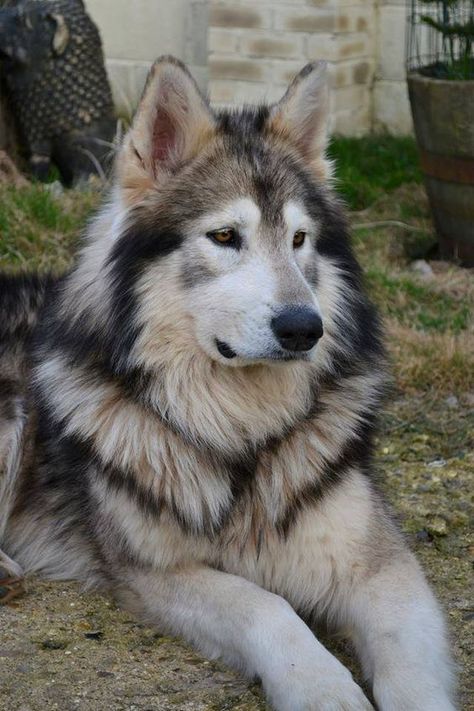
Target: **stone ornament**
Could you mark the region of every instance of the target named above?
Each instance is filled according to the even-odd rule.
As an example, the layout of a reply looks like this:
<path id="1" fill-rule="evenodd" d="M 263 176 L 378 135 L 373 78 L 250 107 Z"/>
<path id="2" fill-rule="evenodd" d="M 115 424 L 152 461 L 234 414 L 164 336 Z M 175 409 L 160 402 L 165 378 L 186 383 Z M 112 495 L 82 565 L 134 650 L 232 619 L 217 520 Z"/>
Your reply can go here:
<path id="1" fill-rule="evenodd" d="M 20 2 L 9 2 L 0 8 L 0 65 L 6 81 L 8 98 L 18 127 L 22 147 L 27 153 L 33 175 L 42 181 L 48 176 L 51 161 L 57 166 L 64 184 L 71 185 L 98 174 L 103 177 L 112 151 L 116 125 L 111 92 L 105 68 L 100 35 L 96 26 L 87 13 L 82 0 L 24 0 Z"/>

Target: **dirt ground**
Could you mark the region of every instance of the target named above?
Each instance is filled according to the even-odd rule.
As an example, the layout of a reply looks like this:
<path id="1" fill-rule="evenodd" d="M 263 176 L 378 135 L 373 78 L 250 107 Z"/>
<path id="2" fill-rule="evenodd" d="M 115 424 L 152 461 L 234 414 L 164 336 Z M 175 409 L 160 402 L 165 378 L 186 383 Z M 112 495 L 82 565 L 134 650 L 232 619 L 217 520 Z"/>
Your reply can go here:
<path id="1" fill-rule="evenodd" d="M 41 582 L 31 579 L 26 595 L 9 606 L 0 609 L 0 711 L 41 711 L 52 709 L 64 711 L 175 711 L 261 711 L 267 708 L 256 685 L 250 685 L 218 664 L 204 660 L 183 643 L 166 637 L 138 624 L 127 614 L 117 610 L 111 601 L 99 596 L 80 592 L 75 584 Z M 474 709 L 472 681 L 474 638 L 474 619 L 472 565 L 474 542 L 469 532 L 474 463 L 472 443 L 474 436 L 474 398 L 468 393 L 464 399 L 432 402 L 426 397 L 395 401 L 385 417 L 378 444 L 377 463 L 384 476 L 386 490 L 400 517 L 401 523 L 420 559 L 446 610 L 457 661 L 461 670 L 460 709 Z M 357 674 L 358 670 L 348 650 L 340 645 L 330 645 Z"/>

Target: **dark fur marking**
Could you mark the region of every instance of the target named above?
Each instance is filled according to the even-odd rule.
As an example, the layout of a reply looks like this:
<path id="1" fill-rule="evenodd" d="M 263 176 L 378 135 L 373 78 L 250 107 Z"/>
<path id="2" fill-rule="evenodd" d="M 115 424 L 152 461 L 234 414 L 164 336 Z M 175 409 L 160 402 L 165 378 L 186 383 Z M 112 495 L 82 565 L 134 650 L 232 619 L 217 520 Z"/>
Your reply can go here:
<path id="1" fill-rule="evenodd" d="M 140 217 L 132 216 L 130 226 L 116 243 L 109 259 L 109 263 L 112 267 L 112 290 L 113 294 L 111 319 L 108 331 L 108 338 L 114 355 L 113 360 L 119 368 L 124 366 L 139 334 L 139 328 L 135 320 L 137 305 L 135 290 L 136 283 L 146 267 L 157 260 L 167 256 L 180 247 L 183 240 L 181 236 L 175 232 L 170 230 L 160 231 L 155 223 L 141 223 Z"/>
<path id="2" fill-rule="evenodd" d="M 299 513 L 309 506 L 313 506 L 319 502 L 343 480 L 349 469 L 356 466 L 360 468 L 363 473 L 368 473 L 373 446 L 373 438 L 375 427 L 375 422 L 373 414 L 367 414 L 365 423 L 361 424 L 356 432 L 345 445 L 336 460 L 326 462 L 323 470 L 319 476 L 318 480 L 310 483 L 301 490 L 287 507 L 277 524 L 277 529 L 280 535 L 285 538 L 289 535 L 290 530 L 296 523 Z"/>

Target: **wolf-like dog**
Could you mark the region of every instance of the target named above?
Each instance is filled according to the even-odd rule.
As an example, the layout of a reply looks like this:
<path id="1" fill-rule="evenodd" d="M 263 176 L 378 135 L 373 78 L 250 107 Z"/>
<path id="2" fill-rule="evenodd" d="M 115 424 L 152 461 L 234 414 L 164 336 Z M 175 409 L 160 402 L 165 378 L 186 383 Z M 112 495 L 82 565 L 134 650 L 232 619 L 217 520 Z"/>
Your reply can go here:
<path id="1" fill-rule="evenodd" d="M 307 65 L 277 104 L 232 111 L 212 109 L 181 62 L 166 56 L 153 65 L 138 111 L 116 159 L 114 181 L 107 200 L 90 224 L 74 268 L 64 278 L 2 277 L 0 284 L 0 507 L 3 591 L 14 595 L 24 574 L 37 573 L 52 578 L 70 578 L 111 591 L 120 604 L 170 634 L 182 636 L 209 657 L 218 657 L 250 677 L 259 677 L 272 707 L 278 711 L 366 710 L 373 707 L 347 669 L 320 643 L 309 626 L 321 621 L 351 639 L 380 711 L 452 711 L 453 675 L 442 614 L 412 553 L 408 549 L 375 482 L 371 461 L 373 432 L 387 377 L 379 323 L 361 283 L 361 273 L 350 246 L 343 209 L 331 189 L 331 166 L 326 157 L 328 96 L 324 62 Z"/>

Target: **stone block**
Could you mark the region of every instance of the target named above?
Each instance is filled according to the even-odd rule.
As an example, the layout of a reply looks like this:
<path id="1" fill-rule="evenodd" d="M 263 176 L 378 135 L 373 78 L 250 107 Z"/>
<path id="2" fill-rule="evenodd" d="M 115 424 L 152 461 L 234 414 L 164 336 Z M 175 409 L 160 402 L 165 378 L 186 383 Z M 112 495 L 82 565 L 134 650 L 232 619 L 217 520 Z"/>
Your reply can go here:
<path id="1" fill-rule="evenodd" d="M 212 0 L 209 9 L 209 20 L 210 26 L 218 27 L 237 28 L 265 28 L 271 26 L 271 12 L 269 8 L 262 9 L 258 3 L 238 4 L 234 2 L 230 3 L 219 2 Z"/>
<path id="2" fill-rule="evenodd" d="M 175 0 L 171 3 L 165 2 L 156 3 L 145 0 L 88 0 L 87 7 L 101 32 L 106 57 L 110 58 L 143 61 L 153 61 L 158 55 L 171 53 L 184 59 L 186 42 L 186 19 L 191 9 L 190 3 L 186 0 Z"/>
<path id="3" fill-rule="evenodd" d="M 340 111 L 335 114 L 332 126 L 332 133 L 342 135 L 360 137 L 371 131 L 371 116 L 370 107 L 368 105 L 353 109 Z"/>
<path id="4" fill-rule="evenodd" d="M 331 104 L 335 112 L 342 110 L 354 110 L 370 104 L 370 99 L 371 93 L 368 87 L 354 85 L 336 89 L 331 92 Z"/>
<path id="5" fill-rule="evenodd" d="M 327 61 L 337 61 L 339 58 L 340 44 L 340 40 L 336 35 L 330 34 L 319 34 L 306 37 L 306 57 L 310 62 L 319 59 L 323 59 Z"/>
<path id="6" fill-rule="evenodd" d="M 332 32 L 335 28 L 336 18 L 336 12 L 330 8 L 320 10 L 318 9 L 294 7 L 290 6 L 283 8 L 279 8 L 275 9 L 274 24 L 275 29 L 293 32 L 318 33 Z"/>
<path id="7" fill-rule="evenodd" d="M 240 32 L 233 29 L 210 27 L 208 31 L 208 49 L 210 53 L 237 53 L 239 49 L 240 39 Z"/>
<path id="8" fill-rule="evenodd" d="M 250 31 L 243 33 L 240 44 L 240 51 L 242 56 L 260 57 L 269 58 L 285 58 L 292 59 L 300 57 L 303 58 L 305 53 L 303 38 L 298 34 L 286 32 L 276 32 L 272 30 L 258 32 Z"/>
<path id="9" fill-rule="evenodd" d="M 257 60 L 243 59 L 237 58 L 234 56 L 216 55 L 209 57 L 209 75 L 211 81 L 219 79 L 223 79 L 249 81 L 260 81 L 264 80 L 264 65 Z"/>
<path id="10" fill-rule="evenodd" d="M 379 8 L 378 19 L 377 44 L 377 76 L 382 79 L 391 80 L 404 80 L 405 76 L 405 43 L 406 15 L 405 8 L 401 6 L 383 6 Z"/>
<path id="11" fill-rule="evenodd" d="M 209 93 L 212 104 L 216 106 L 228 106 L 257 103 L 272 103 L 280 99 L 286 90 L 285 86 L 272 85 L 264 82 L 236 81 L 229 81 L 215 80 L 210 82 L 209 87 Z"/>
<path id="12" fill-rule="evenodd" d="M 375 31 L 375 12 L 374 7 L 365 7 L 363 6 L 355 7 L 350 6 L 339 8 L 336 19 L 336 31 L 343 33 L 361 33 L 366 32 L 370 34 Z"/>
<path id="13" fill-rule="evenodd" d="M 186 16 L 186 34 L 185 53 L 184 55 L 186 63 L 193 65 L 203 66 L 207 64 L 208 52 L 208 35 L 209 19 L 208 4 L 207 0 L 193 0 L 190 4 L 190 9 Z"/>
<path id="14" fill-rule="evenodd" d="M 304 61 L 283 61 L 273 60 L 269 68 L 268 73 L 269 81 L 273 84 L 281 86 L 288 85 L 302 69 L 305 63 Z"/>
<path id="15" fill-rule="evenodd" d="M 380 131 L 386 131 L 395 135 L 405 135 L 413 132 L 413 127 L 408 96 L 406 81 L 376 81 L 373 92 L 373 128 Z"/>

